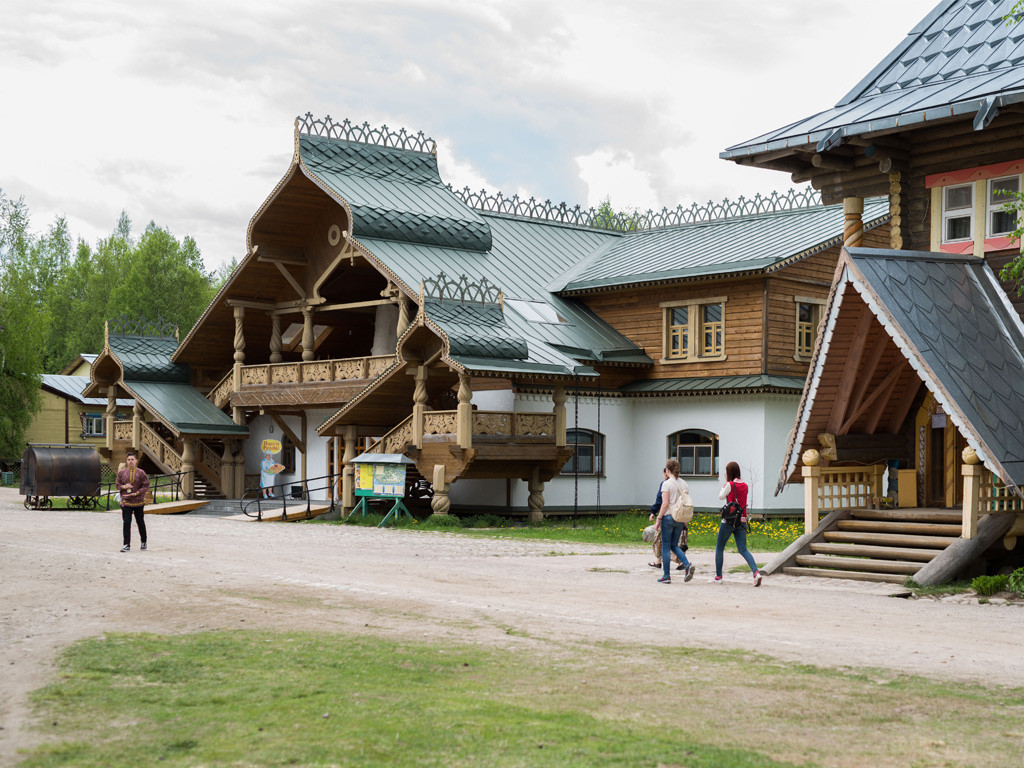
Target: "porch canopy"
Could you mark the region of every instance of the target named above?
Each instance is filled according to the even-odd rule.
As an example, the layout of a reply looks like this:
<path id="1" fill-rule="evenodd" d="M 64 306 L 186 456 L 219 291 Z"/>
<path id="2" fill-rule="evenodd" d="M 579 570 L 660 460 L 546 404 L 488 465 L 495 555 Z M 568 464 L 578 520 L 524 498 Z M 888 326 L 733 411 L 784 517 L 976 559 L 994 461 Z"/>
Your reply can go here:
<path id="1" fill-rule="evenodd" d="M 898 435 L 902 430 L 923 384 L 988 469 L 1017 494 L 1024 497 L 1024 324 L 1011 306 L 993 271 L 979 258 L 938 253 L 854 248 L 843 248 L 827 307 L 827 317 L 821 327 L 776 494 L 795 476 L 805 449 L 818 447 L 818 434 Z"/>

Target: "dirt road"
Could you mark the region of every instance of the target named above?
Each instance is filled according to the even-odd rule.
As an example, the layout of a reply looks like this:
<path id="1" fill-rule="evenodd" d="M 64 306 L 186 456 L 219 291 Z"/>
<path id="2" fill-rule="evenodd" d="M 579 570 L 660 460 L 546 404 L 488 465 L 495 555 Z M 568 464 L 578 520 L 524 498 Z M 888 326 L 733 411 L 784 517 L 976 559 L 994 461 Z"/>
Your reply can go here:
<path id="1" fill-rule="evenodd" d="M 28 692 L 49 681 L 56 653 L 74 640 L 111 631 L 178 633 L 217 628 L 297 628 L 505 645 L 551 643 L 562 646 L 603 640 L 647 645 L 660 643 L 755 650 L 783 659 L 826 666 L 886 668 L 942 679 L 1024 686 L 1024 657 L 1018 651 L 1024 613 L 1020 606 L 892 598 L 893 586 L 775 576 L 754 590 L 747 575 L 727 573 L 725 585 L 712 585 L 713 551 L 690 552 L 699 571 L 691 583 L 657 584 L 647 545 L 619 547 L 478 539 L 443 533 L 398 531 L 309 524 L 255 524 L 198 515 L 148 516 L 150 551 L 120 553 L 120 513 L 25 511 L 12 488 L 0 490 L 0 763 L 13 764 L 17 748 L 36 742 L 26 725 Z M 727 555 L 726 568 L 742 563 L 738 555 Z"/>

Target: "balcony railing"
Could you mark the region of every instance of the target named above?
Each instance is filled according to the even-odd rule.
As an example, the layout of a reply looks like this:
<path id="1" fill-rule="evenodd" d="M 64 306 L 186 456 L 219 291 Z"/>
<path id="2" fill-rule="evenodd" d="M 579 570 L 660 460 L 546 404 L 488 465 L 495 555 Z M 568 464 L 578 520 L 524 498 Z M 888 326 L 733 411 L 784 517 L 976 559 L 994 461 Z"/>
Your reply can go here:
<path id="1" fill-rule="evenodd" d="M 366 379 L 374 378 L 391 366 L 396 360 L 394 355 L 377 356 L 254 365 L 242 366 L 240 372 L 240 388 L 287 384 L 317 383 Z M 228 404 L 231 393 L 235 391 L 234 371 L 230 370 L 207 396 L 219 409 Z"/>

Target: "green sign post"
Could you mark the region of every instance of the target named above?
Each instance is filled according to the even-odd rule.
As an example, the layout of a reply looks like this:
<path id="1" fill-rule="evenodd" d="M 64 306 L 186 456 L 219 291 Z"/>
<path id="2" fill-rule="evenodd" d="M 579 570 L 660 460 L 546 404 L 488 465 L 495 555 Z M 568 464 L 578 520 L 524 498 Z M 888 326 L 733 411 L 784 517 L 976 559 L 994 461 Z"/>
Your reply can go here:
<path id="1" fill-rule="evenodd" d="M 403 454 L 385 454 L 365 453 L 354 458 L 356 483 L 355 494 L 360 500 L 348 517 L 358 513 L 364 518 L 369 512 L 369 502 L 376 500 L 394 500 L 393 506 L 377 527 L 383 527 L 390 521 L 400 519 L 403 514 L 410 519 L 415 519 L 404 504 L 406 470 L 406 466 L 415 463 Z"/>

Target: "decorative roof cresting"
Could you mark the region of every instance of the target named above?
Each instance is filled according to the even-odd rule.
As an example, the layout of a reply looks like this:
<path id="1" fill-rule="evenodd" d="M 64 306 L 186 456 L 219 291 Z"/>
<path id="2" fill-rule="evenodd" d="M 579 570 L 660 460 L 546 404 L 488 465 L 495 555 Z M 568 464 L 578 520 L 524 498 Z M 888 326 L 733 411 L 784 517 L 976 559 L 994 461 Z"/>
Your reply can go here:
<path id="1" fill-rule="evenodd" d="M 467 187 L 460 191 L 448 187 L 473 209 L 514 217 L 547 220 L 565 224 L 610 230 L 631 232 L 658 229 L 687 224 L 706 223 L 722 220 L 790 210 L 805 209 L 822 205 L 820 193 L 812 188 L 794 189 L 763 196 L 759 193 L 751 198 L 741 196 L 732 201 L 727 198 L 721 202 L 695 203 L 688 207 L 681 205 L 674 209 L 663 208 L 659 211 L 608 213 L 606 209 L 570 207 L 565 203 L 553 204 L 549 199 L 541 202 L 532 197 L 525 201 L 517 195 L 506 196 L 499 192 L 493 195 L 485 190 L 474 193 Z"/>
<path id="2" fill-rule="evenodd" d="M 397 149 L 408 150 L 436 155 L 437 149 L 436 142 L 421 131 L 415 134 L 411 134 L 403 128 L 394 131 L 383 125 L 378 128 L 371 127 L 367 121 L 358 126 L 346 119 L 338 123 L 328 115 L 321 119 L 315 118 L 308 111 L 305 116 L 296 118 L 295 125 L 297 133 Z"/>
<path id="3" fill-rule="evenodd" d="M 143 317 L 131 318 L 125 313 L 108 321 L 108 334 L 122 336 L 137 336 L 159 338 L 178 339 L 178 327 L 169 321 L 159 316 L 154 320 L 149 320 Z"/>
<path id="4" fill-rule="evenodd" d="M 421 294 L 424 299 L 434 299 L 442 303 L 446 300 L 462 303 L 470 302 L 485 305 L 501 305 L 503 297 L 500 289 L 483 277 L 478 281 L 471 281 L 464 273 L 457 279 L 452 279 L 441 271 L 436 278 L 425 278 L 421 284 Z"/>

